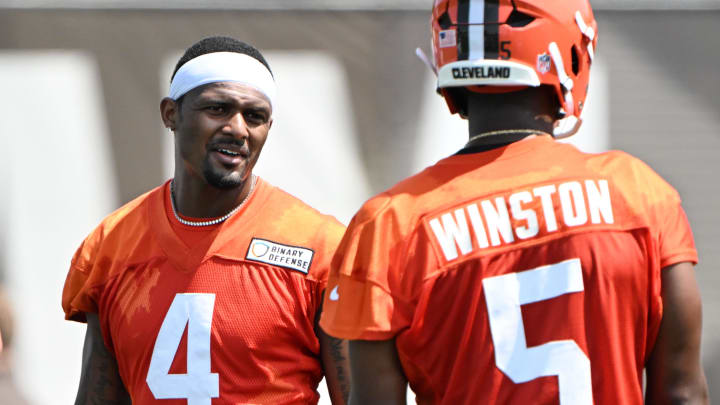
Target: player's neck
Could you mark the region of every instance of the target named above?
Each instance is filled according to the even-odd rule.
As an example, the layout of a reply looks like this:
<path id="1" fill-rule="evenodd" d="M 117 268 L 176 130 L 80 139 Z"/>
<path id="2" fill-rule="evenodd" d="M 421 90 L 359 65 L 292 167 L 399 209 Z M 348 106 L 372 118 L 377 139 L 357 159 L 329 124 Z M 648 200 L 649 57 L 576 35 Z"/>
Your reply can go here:
<path id="1" fill-rule="evenodd" d="M 469 138 L 475 143 L 495 144 L 517 141 L 535 133 L 553 134 L 553 113 L 555 107 L 547 101 L 550 97 L 545 97 L 543 93 L 535 89 L 510 93 L 494 94 L 469 94 L 468 102 Z"/>
<path id="2" fill-rule="evenodd" d="M 193 218 L 217 218 L 225 215 L 244 202 L 251 190 L 253 181 L 252 175 L 240 186 L 228 189 L 222 189 L 211 186 L 204 182 L 193 179 L 186 175 L 176 173 L 172 186 L 175 208 L 181 216 Z"/>

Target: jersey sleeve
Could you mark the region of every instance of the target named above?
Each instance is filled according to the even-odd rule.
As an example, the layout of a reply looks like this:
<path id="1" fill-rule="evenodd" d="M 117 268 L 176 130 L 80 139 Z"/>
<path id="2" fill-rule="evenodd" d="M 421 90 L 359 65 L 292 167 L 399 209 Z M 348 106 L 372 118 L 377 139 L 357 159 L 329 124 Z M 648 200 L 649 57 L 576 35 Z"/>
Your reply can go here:
<path id="1" fill-rule="evenodd" d="M 358 213 L 349 226 L 333 259 L 320 325 L 329 334 L 342 339 L 385 340 L 393 337 L 410 324 L 413 312 L 407 289 L 402 279 L 402 269 L 398 268 L 399 255 L 405 239 L 395 214 L 388 204 L 389 198 L 381 196 L 369 201 Z"/>
<path id="2" fill-rule="evenodd" d="M 318 252 L 314 263 L 311 269 L 311 277 L 314 281 L 310 299 L 315 311 L 319 311 L 322 307 L 323 299 L 323 294 L 326 290 L 332 259 L 335 252 L 345 231 L 345 227 L 333 218 L 333 220 L 327 222 L 317 234 L 318 236 L 315 246 Z"/>
<path id="3" fill-rule="evenodd" d="M 332 258 L 336 251 L 345 230 L 345 227 L 333 218 L 332 220 L 328 220 L 324 226 L 316 234 L 318 239 L 315 245 L 318 254 L 314 260 L 318 261 L 312 265 L 312 277 L 321 286 L 320 290 L 325 289 L 327 284 L 329 275 Z"/>
<path id="4" fill-rule="evenodd" d="M 676 197 L 660 207 L 661 211 L 658 215 L 660 219 L 659 226 L 660 226 L 658 240 L 661 254 L 660 261 L 662 268 L 682 262 L 690 262 L 694 264 L 698 263 L 698 257 L 691 228 L 685 212 L 681 204 L 680 197 L 675 193 Z"/>
<path id="5" fill-rule="evenodd" d="M 98 227 L 91 235 L 86 238 L 73 256 L 62 294 L 62 307 L 65 314 L 65 319 L 86 322 L 85 312 L 98 313 L 98 301 L 100 285 L 102 281 L 98 271 L 94 271 L 96 259 L 101 242 L 102 227 Z"/>
<path id="6" fill-rule="evenodd" d="M 680 195 L 672 186 L 646 165 L 642 164 L 645 171 L 645 181 L 647 188 L 645 199 L 649 206 L 648 210 L 659 252 L 659 261 L 662 268 L 682 262 L 688 262 L 697 263 L 698 257 L 690 224 L 681 203 Z"/>

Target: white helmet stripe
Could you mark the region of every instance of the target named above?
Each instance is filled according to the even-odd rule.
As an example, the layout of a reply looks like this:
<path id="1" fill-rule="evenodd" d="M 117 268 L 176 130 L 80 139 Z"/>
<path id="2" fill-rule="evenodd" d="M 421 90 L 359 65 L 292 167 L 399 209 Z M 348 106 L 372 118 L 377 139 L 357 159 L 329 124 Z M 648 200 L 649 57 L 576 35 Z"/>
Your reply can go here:
<path id="1" fill-rule="evenodd" d="M 470 0 L 468 22 L 473 24 L 468 27 L 469 41 L 469 52 L 468 59 L 470 60 L 485 59 L 485 26 L 480 24 L 485 22 L 485 0 Z"/>

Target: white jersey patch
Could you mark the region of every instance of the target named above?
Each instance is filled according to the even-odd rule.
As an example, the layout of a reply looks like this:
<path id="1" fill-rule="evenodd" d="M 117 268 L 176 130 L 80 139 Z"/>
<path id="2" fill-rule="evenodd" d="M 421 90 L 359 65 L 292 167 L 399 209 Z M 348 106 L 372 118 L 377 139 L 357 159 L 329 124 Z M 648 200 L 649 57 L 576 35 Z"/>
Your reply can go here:
<path id="1" fill-rule="evenodd" d="M 301 247 L 286 245 L 258 238 L 253 238 L 250 244 L 246 255 L 246 259 L 287 268 L 295 270 L 307 274 L 311 264 L 314 253 L 312 249 Z"/>

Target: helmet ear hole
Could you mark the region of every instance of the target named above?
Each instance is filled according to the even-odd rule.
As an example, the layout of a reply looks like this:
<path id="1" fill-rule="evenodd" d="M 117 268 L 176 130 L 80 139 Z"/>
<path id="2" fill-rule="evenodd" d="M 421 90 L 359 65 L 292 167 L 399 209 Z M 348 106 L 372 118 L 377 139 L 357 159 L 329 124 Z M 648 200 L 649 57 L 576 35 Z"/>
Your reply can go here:
<path id="1" fill-rule="evenodd" d="M 438 19 L 438 23 L 443 30 L 447 29 L 452 26 L 452 22 L 449 15 L 446 10 L 446 12 L 441 15 Z"/>
<path id="2" fill-rule="evenodd" d="M 514 9 L 511 13 L 505 23 L 515 28 L 525 27 L 531 23 L 535 20 L 535 18 L 527 14 L 521 12 L 516 9 Z"/>
<path id="3" fill-rule="evenodd" d="M 579 72 L 579 58 L 577 50 L 577 48 L 574 44 L 571 48 L 571 59 L 572 71 L 575 76 L 577 76 Z"/>

